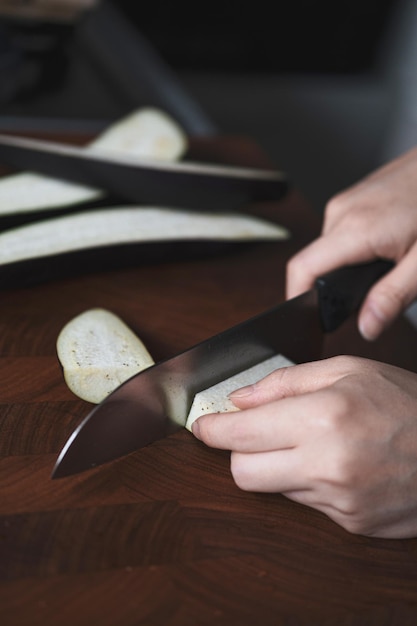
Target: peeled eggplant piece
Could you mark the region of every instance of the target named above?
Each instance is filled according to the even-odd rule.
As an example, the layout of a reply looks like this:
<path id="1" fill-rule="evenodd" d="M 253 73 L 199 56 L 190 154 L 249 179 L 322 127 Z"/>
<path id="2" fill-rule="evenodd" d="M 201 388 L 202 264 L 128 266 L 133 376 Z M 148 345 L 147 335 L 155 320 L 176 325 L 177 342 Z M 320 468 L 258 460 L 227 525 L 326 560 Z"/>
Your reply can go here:
<path id="1" fill-rule="evenodd" d="M 263 378 L 277 369 L 295 364 L 282 355 L 278 354 L 248 369 L 244 370 L 233 376 L 211 387 L 196 394 L 186 422 L 186 428 L 191 431 L 192 424 L 196 419 L 204 414 L 211 413 L 237 411 L 239 410 L 228 397 L 231 392 L 244 386 L 252 384 Z"/>

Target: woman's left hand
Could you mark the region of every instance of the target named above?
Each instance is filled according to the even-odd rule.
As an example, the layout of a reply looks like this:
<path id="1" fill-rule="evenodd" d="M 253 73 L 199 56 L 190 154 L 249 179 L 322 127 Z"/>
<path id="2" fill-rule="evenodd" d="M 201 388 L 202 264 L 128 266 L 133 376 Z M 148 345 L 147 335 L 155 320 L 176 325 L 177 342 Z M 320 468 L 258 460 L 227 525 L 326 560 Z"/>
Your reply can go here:
<path id="1" fill-rule="evenodd" d="M 193 433 L 209 446 L 231 450 L 231 471 L 237 485 L 246 491 L 279 492 L 291 499 L 319 510 L 350 532 L 383 537 L 417 537 L 417 375 L 393 366 L 355 357 L 335 357 L 330 359 L 279 369 L 256 384 L 233 393 L 231 399 L 241 411 L 201 416 L 193 425 Z"/>

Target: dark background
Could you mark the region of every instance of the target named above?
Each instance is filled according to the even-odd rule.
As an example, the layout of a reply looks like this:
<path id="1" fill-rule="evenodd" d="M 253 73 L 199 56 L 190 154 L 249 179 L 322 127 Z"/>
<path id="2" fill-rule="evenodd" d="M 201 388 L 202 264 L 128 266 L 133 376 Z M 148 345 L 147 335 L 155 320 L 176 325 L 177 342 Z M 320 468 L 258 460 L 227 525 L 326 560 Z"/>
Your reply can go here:
<path id="1" fill-rule="evenodd" d="M 394 0 L 336 0 L 298 0 L 271 2 L 267 0 L 241 1 L 214 0 L 208 3 L 160 0 L 137 4 L 123 0 L 117 3 L 175 68 L 193 70 L 261 72 L 335 72 L 340 73 L 365 71 L 373 64 L 380 40 L 395 4 Z"/>
<path id="2" fill-rule="evenodd" d="M 134 109 L 152 104 L 167 108 L 191 134 L 213 132 L 249 135 L 260 144 L 278 166 L 285 170 L 319 211 L 331 195 L 366 174 L 392 153 L 392 136 L 398 133 L 395 127 L 405 82 L 401 77 L 401 64 L 392 61 L 399 40 L 397 27 L 394 47 L 391 41 L 393 27 L 413 0 L 338 0 L 295 0 L 285 2 L 213 0 L 207 4 L 183 0 L 140 2 L 103 0 L 98 9 L 82 17 L 75 24 L 55 24 L 2 18 L 0 23 L 0 123 L 3 128 L 63 127 L 94 133 Z M 102 18 L 107 8 L 117 12 L 122 21 Z"/>
<path id="3" fill-rule="evenodd" d="M 179 75 L 189 72 L 204 74 L 210 73 L 254 76 L 295 74 L 334 75 L 338 76 L 357 75 L 372 71 L 378 61 L 381 46 L 399 3 L 392 0 L 328 1 L 294 0 L 287 2 L 260 0 L 256 2 L 213 0 L 208 5 L 184 0 L 155 0 L 145 3 L 136 3 L 129 0 L 103 0 L 102 4 L 113 6 L 120 13 L 138 34 L 145 37 L 164 61 Z M 0 17 L 0 70 L 2 77 L 3 111 L 11 111 L 10 103 L 14 103 L 17 111 L 19 101 L 32 99 L 70 84 L 73 77 L 71 71 L 80 57 L 77 33 L 88 18 L 88 13 L 73 24 L 61 24 Z M 80 89 L 73 99 L 81 104 L 74 109 L 78 115 L 91 110 L 91 99 L 99 117 L 106 107 L 98 92 L 95 98 Z M 66 113 L 65 102 L 61 106 L 51 102 L 51 114 Z M 111 54 L 116 57 L 119 51 L 113 40 Z M 124 36 L 120 32 L 121 44 Z"/>
<path id="4" fill-rule="evenodd" d="M 179 70 L 234 72 L 302 72 L 349 73 L 367 71 L 374 63 L 381 39 L 396 3 L 392 0 L 315 0 L 267 1 L 212 0 L 208 3 L 183 1 L 155 0 L 139 3 L 123 0 L 116 3 L 158 49 L 167 61 Z"/>

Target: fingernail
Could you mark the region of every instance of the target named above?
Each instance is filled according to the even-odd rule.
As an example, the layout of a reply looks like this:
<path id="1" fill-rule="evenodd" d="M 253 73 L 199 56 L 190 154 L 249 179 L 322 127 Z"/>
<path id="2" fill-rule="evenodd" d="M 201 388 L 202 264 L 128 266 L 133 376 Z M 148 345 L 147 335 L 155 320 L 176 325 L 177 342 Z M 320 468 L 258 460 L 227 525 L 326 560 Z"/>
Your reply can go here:
<path id="1" fill-rule="evenodd" d="M 198 419 L 197 419 L 192 423 L 191 428 L 192 432 L 195 437 L 199 439 L 201 438 L 200 433 L 200 426 L 198 422 Z"/>
<path id="2" fill-rule="evenodd" d="M 384 328 L 384 319 L 374 310 L 369 308 L 364 311 L 360 317 L 359 322 L 359 330 L 364 339 L 370 341 L 374 341 L 381 333 Z"/>
<path id="3" fill-rule="evenodd" d="M 249 385 L 235 390 L 228 395 L 229 399 L 233 400 L 234 398 L 238 398 L 245 397 L 250 395 L 254 392 L 255 386 L 253 385 Z"/>

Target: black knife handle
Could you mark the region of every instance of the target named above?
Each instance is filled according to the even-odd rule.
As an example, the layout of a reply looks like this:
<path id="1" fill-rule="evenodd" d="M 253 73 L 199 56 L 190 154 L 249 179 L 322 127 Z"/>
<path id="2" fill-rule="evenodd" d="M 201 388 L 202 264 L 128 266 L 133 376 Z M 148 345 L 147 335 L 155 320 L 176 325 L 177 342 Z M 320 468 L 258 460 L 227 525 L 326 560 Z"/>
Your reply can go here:
<path id="1" fill-rule="evenodd" d="M 378 260 L 372 262 L 344 267 L 330 272 L 316 280 L 315 286 L 318 292 L 319 302 L 319 310 L 322 327 L 325 332 L 329 332 L 335 330 L 355 311 L 359 308 L 371 286 L 381 277 L 393 268 L 394 263 L 387 260 Z"/>

